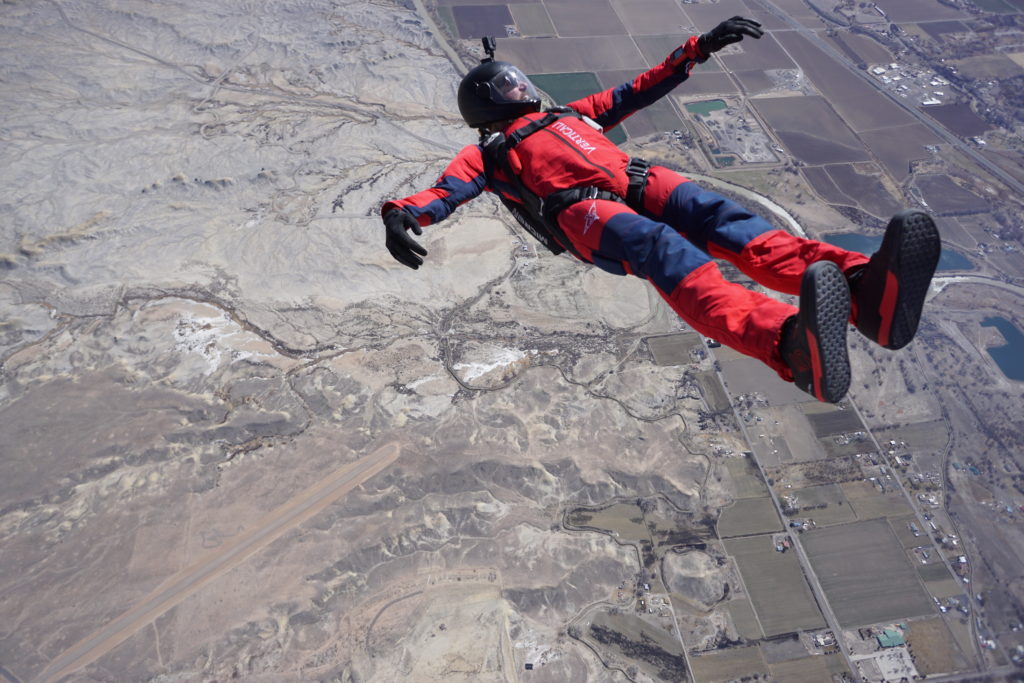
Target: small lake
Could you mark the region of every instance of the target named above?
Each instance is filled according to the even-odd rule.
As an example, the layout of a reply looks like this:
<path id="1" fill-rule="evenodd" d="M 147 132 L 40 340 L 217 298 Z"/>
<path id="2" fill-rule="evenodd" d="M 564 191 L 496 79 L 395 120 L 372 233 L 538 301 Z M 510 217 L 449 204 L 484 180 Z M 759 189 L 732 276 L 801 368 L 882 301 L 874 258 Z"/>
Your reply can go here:
<path id="1" fill-rule="evenodd" d="M 707 115 L 714 111 L 722 110 L 727 108 L 726 102 L 719 99 L 711 100 L 689 103 L 684 106 L 688 112 L 700 115 Z"/>
<path id="2" fill-rule="evenodd" d="M 997 328 L 1008 343 L 1002 346 L 988 348 L 987 350 L 1004 374 L 1011 380 L 1024 381 L 1024 334 L 1010 321 L 1002 317 L 995 316 L 986 318 L 981 322 L 982 326 Z"/>
<path id="3" fill-rule="evenodd" d="M 824 242 L 849 250 L 871 255 L 879 248 L 883 239 L 881 235 L 875 236 L 869 236 L 857 233 L 833 233 L 824 235 Z M 967 257 L 961 253 L 943 246 L 937 271 L 973 270 L 974 266 Z"/>

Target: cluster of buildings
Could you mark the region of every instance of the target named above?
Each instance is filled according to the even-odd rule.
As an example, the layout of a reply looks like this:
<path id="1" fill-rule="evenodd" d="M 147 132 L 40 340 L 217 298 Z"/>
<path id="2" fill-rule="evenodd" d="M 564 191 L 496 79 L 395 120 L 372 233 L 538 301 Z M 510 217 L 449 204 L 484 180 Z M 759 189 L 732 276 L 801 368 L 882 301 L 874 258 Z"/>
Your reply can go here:
<path id="1" fill-rule="evenodd" d="M 774 537 L 775 550 L 780 553 L 784 553 L 792 547 L 792 542 L 788 534 L 781 534 Z"/>
<path id="2" fill-rule="evenodd" d="M 863 654 L 852 654 L 851 661 L 863 681 L 887 681 L 914 680 L 920 675 L 916 668 L 905 637 L 906 627 L 900 623 L 876 627 L 859 628 L 858 633 L 862 641 L 873 641 L 872 652 Z"/>
<path id="3" fill-rule="evenodd" d="M 942 599 L 933 596 L 933 598 L 940 612 L 944 614 L 952 610 L 958 611 L 962 614 L 967 615 L 971 612 L 967 602 L 968 598 L 955 596 Z"/>
<path id="4" fill-rule="evenodd" d="M 905 98 L 912 95 L 917 98 L 922 106 L 933 106 L 942 104 L 948 101 L 946 90 L 950 85 L 949 81 L 942 77 L 924 70 L 905 68 L 894 62 L 887 65 L 878 65 L 871 68 L 870 72 L 898 95 Z"/>

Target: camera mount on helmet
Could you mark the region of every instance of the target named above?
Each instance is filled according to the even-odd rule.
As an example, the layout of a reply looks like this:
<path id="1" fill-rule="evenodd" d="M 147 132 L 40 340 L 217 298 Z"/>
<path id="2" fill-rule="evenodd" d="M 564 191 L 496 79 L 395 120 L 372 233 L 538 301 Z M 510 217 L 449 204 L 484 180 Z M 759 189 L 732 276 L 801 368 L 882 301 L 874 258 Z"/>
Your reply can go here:
<path id="1" fill-rule="evenodd" d="M 481 63 L 489 62 L 494 60 L 494 56 L 496 49 L 496 39 L 492 36 L 483 36 L 482 41 L 483 49 L 487 56 L 481 60 Z"/>

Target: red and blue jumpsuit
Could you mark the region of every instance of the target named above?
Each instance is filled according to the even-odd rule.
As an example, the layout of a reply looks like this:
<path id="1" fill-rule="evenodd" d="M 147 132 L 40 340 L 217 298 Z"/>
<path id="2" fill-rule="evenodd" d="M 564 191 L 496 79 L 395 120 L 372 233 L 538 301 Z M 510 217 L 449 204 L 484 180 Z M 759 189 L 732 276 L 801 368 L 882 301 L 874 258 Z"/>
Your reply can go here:
<path id="1" fill-rule="evenodd" d="M 638 213 L 624 203 L 601 199 L 585 200 L 564 209 L 558 217 L 559 224 L 581 256 L 607 272 L 621 275 L 630 274 L 647 279 L 678 315 L 700 333 L 767 364 L 784 379 L 792 382 L 792 373 L 783 361 L 778 349 L 783 323 L 798 310 L 793 306 L 725 280 L 712 258 L 725 259 L 757 282 L 776 291 L 797 295 L 805 268 L 818 260 L 832 260 L 845 272 L 868 261 L 865 255 L 792 235 L 769 224 L 731 200 L 704 189 L 670 169 L 652 165 L 643 197 L 643 211 Z M 543 198 L 563 189 L 590 185 L 626 197 L 628 156 L 596 129 L 577 118 L 563 118 L 523 139 L 510 153 L 510 164 L 528 190 Z M 447 218 L 457 207 L 487 190 L 519 202 L 515 187 L 497 170 L 485 165 L 485 152 L 480 144 L 463 147 L 432 188 L 382 205 L 382 215 L 395 207 L 406 210 L 424 227 Z M 663 62 L 626 83 L 569 103 L 569 107 L 608 130 L 686 81 L 693 64 L 705 61 L 693 36 Z M 514 120 L 504 131 L 506 136 L 545 114 L 531 113 Z"/>

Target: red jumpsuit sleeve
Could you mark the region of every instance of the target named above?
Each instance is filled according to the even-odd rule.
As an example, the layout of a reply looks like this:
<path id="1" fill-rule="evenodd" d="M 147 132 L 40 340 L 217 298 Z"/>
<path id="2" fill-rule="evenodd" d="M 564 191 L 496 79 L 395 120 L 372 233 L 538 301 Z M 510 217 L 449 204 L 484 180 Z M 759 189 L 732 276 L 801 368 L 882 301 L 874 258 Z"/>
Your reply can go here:
<path id="1" fill-rule="evenodd" d="M 462 149 L 448 165 L 432 187 L 402 199 L 390 200 L 384 203 L 381 209 L 381 216 L 393 209 L 403 209 L 415 217 L 421 226 L 427 226 L 438 222 L 448 217 L 457 207 L 478 196 L 486 187 L 486 182 L 483 151 L 479 145 L 471 145 Z"/>
<path id="2" fill-rule="evenodd" d="M 607 131 L 615 126 L 637 111 L 655 102 L 687 79 L 694 64 L 705 62 L 708 57 L 702 54 L 698 46 L 698 36 L 692 36 L 669 55 L 664 61 L 630 81 L 609 89 L 569 103 L 569 107 L 594 120 Z"/>

